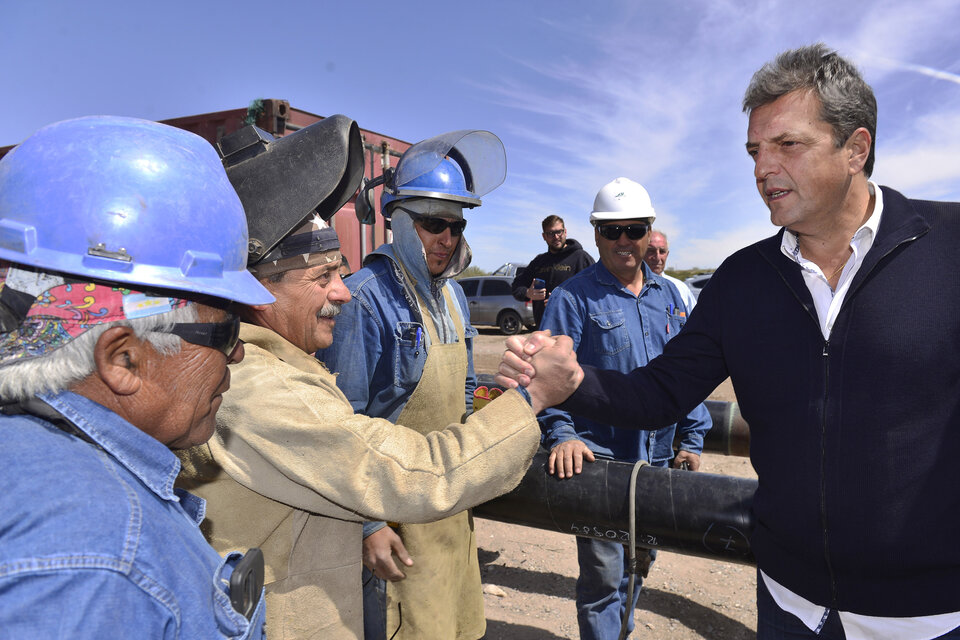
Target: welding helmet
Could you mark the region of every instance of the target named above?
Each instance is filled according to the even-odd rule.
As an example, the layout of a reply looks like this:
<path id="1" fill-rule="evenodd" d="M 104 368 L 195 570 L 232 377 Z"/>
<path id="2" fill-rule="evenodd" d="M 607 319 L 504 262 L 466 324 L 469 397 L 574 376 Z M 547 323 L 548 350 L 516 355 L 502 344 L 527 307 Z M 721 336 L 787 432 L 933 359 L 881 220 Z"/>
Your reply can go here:
<path id="1" fill-rule="evenodd" d="M 217 146 L 229 177 L 245 208 L 250 232 L 249 265 L 253 266 L 264 260 L 281 241 L 299 228 L 315 214 L 328 221 L 356 192 L 363 174 L 363 151 L 361 137 L 357 123 L 344 115 L 333 115 L 278 139 L 252 124 L 222 138 Z"/>

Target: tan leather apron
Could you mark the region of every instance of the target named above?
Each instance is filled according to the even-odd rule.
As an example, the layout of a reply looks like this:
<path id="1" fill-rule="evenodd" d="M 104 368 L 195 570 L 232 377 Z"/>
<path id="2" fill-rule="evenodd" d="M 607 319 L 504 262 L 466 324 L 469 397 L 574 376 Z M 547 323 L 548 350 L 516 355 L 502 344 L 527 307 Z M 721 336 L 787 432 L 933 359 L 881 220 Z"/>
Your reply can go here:
<path id="1" fill-rule="evenodd" d="M 398 532 L 414 563 L 413 567 L 403 567 L 406 579 L 387 583 L 387 638 L 399 627 L 396 640 L 476 640 L 485 634 L 485 622 L 481 582 L 472 516 L 468 510 L 439 521 L 425 524 L 400 524 Z M 458 343 L 442 344 L 429 313 L 421 312 L 423 325 L 431 340 L 421 379 L 397 419 L 397 423 L 425 434 L 462 421 L 465 410 L 465 381 L 467 370 L 467 358 L 463 326 L 448 287 L 443 288 L 444 301 L 454 322 Z M 422 311 L 425 306 L 418 295 L 417 301 Z"/>

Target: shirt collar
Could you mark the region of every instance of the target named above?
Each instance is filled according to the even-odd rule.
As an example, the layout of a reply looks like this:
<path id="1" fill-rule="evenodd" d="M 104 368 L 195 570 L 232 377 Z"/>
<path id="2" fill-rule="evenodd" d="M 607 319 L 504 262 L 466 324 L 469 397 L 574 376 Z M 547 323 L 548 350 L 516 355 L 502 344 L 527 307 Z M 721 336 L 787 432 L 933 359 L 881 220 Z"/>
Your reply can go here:
<path id="1" fill-rule="evenodd" d="M 602 261 L 598 261 L 595 273 L 596 278 L 599 283 L 609 285 L 619 289 L 627 290 L 625 286 L 606 268 Z M 648 285 L 657 287 L 658 288 L 662 287 L 665 281 L 663 277 L 654 273 L 644 261 L 641 265 L 644 276 L 644 288 Z"/>
<path id="2" fill-rule="evenodd" d="M 866 254 L 872 246 L 878 230 L 883 208 L 883 200 L 882 191 L 873 181 L 868 181 L 868 185 L 871 195 L 875 196 L 874 208 L 871 215 L 857 230 L 852 236 L 850 244 L 855 254 L 859 257 Z M 802 265 L 809 261 L 801 256 L 796 234 L 785 229 L 781 239 L 781 251 L 792 260 Z"/>
<path id="3" fill-rule="evenodd" d="M 108 454 L 137 477 L 152 491 L 164 500 L 179 501 L 173 489 L 180 466 L 178 458 L 168 447 L 103 406 L 85 397 L 69 391 L 64 391 L 54 394 L 40 393 L 38 397 L 91 439 Z"/>

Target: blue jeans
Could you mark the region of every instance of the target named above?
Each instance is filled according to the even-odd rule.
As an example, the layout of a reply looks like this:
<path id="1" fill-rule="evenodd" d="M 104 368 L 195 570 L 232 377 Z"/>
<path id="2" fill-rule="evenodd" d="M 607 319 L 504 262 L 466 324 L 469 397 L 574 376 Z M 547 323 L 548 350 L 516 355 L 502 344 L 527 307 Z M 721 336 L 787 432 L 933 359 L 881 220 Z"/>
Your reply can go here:
<path id="1" fill-rule="evenodd" d="M 580 574 L 576 584 L 576 598 L 578 622 L 581 640 L 608 640 L 618 638 L 621 626 L 622 616 L 625 609 L 629 576 L 626 549 L 621 543 L 576 537 Z M 633 600 L 629 608 L 630 612 L 628 629 L 631 633 L 634 625 L 632 613 L 638 600 L 643 579 L 639 574 L 635 580 Z"/>
<path id="2" fill-rule="evenodd" d="M 834 610 L 830 610 L 819 635 L 807 628 L 796 616 L 781 609 L 771 596 L 762 578 L 758 571 L 757 578 L 757 611 L 758 615 L 757 630 L 757 640 L 845 640 L 845 634 L 842 627 L 838 612 Z M 960 627 L 939 637 L 935 640 L 955 640 L 960 639 Z"/>
<path id="3" fill-rule="evenodd" d="M 386 581 L 376 577 L 371 571 L 363 566 L 362 571 L 363 597 L 363 612 L 364 640 L 386 640 Z"/>

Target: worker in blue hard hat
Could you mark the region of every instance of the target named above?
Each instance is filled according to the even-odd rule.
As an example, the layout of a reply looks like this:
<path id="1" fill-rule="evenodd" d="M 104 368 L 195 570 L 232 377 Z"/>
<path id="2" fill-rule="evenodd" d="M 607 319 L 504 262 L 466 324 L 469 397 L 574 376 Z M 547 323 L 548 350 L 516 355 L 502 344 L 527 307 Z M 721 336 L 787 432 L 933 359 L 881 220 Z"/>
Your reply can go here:
<path id="1" fill-rule="evenodd" d="M 234 305 L 271 303 L 274 297 L 246 271 L 247 229 L 243 208 L 213 148 L 199 136 L 166 126 L 130 118 L 90 117 L 50 125 L 31 136 L 0 161 L 0 486 L 0 628 L 6 638 L 97 637 L 263 638 L 262 559 L 257 551 L 220 557 L 201 535 L 204 501 L 172 487 L 180 465 L 171 450 L 205 442 L 213 434 L 215 415 L 231 382 L 226 364 L 243 359 Z"/>
<path id="2" fill-rule="evenodd" d="M 491 499 L 517 486 L 541 440 L 534 413 L 542 408 L 537 391 L 527 400 L 516 392 L 507 393 L 463 423 L 465 364 L 461 370 L 456 413 L 446 412 L 442 430 L 425 433 L 355 412 L 330 372 L 312 353 L 332 345 L 344 318 L 353 318 L 356 304 L 338 273 L 342 260 L 338 236 L 326 223 L 354 193 L 361 178 L 363 149 L 357 124 L 343 116 L 332 116 L 277 140 L 251 126 L 224 137 L 219 144 L 229 176 L 244 204 L 251 232 L 249 269 L 278 299 L 273 305 L 245 305 L 239 334 L 245 345 L 246 359 L 231 368 L 233 387 L 224 397 L 216 434 L 208 443 L 180 453 L 184 468 L 179 483 L 209 500 L 207 534 L 217 550 L 261 546 L 266 564 L 267 624 L 272 633 L 289 640 L 313 638 L 362 639 L 361 522 L 370 519 L 426 523 Z M 411 222 L 397 229 L 398 238 L 419 237 Z M 357 351 L 345 367 L 365 358 Z M 417 273 L 428 271 L 420 247 L 421 265 Z M 377 342 L 356 349 L 381 349 Z M 445 346 L 435 337 L 432 348 Z M 444 638 L 427 632 L 420 637 Z"/>
<path id="3" fill-rule="evenodd" d="M 393 173 L 387 173 L 381 202 L 383 215 L 390 218 L 394 241 L 375 250 L 347 281 L 354 302 L 343 307 L 343 316 L 335 328 L 333 346 L 317 354 L 338 375 L 337 383 L 358 413 L 382 418 L 427 433 L 461 421 L 472 409 L 472 396 L 476 383 L 472 361 L 472 339 L 477 333 L 471 326 L 464 292 L 453 279 L 469 265 L 472 255 L 463 232 L 467 225 L 463 210 L 480 206 L 480 198 L 504 181 L 506 166 L 503 145 L 494 134 L 484 131 L 456 131 L 423 141 L 406 150 Z M 397 638 L 479 639 L 486 631 L 476 545 L 469 512 L 463 511 L 435 523 L 388 525 L 382 521 L 364 524 L 364 620 L 367 640 L 381 639 L 399 629 Z"/>

